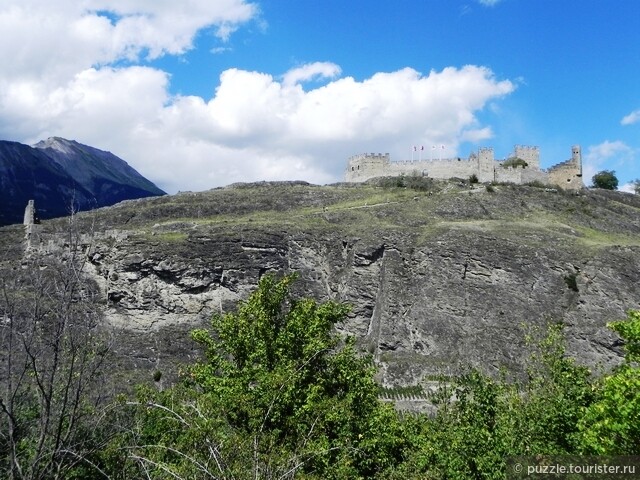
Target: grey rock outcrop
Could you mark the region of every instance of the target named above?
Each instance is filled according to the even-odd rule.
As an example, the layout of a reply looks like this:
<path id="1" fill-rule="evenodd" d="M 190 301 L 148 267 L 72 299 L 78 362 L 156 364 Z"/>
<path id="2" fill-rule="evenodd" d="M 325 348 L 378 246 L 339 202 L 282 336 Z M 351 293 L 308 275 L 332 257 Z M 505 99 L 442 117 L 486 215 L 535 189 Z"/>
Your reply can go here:
<path id="1" fill-rule="evenodd" d="M 568 352 L 586 365 L 609 367 L 620 361 L 619 341 L 606 327 L 607 322 L 624 317 L 626 310 L 640 306 L 640 199 L 632 195 L 594 191 L 570 195 L 532 187 L 499 186 L 494 193 L 444 182 L 428 192 L 361 186 L 256 185 L 130 202 L 98 211 L 91 221 L 98 227 L 94 238 L 85 241 L 89 263 L 88 273 L 103 289 L 106 318 L 122 334 L 123 344 L 118 347 L 128 366 L 175 372 L 175 365 L 197 355 L 185 332 L 207 323 L 212 313 L 231 310 L 237 301 L 246 297 L 266 272 L 299 272 L 298 294 L 342 301 L 353 306 L 350 314 L 337 330 L 356 336 L 362 349 L 372 354 L 380 370 L 379 379 L 386 388 L 424 384 L 437 375 L 451 374 L 464 365 L 474 365 L 496 375 L 503 367 L 517 375 L 523 371 L 528 354 L 525 336 L 532 326 L 544 326 L 548 321 L 564 323 Z M 126 229 L 108 230 L 100 225 L 118 226 L 126 217 Z"/>

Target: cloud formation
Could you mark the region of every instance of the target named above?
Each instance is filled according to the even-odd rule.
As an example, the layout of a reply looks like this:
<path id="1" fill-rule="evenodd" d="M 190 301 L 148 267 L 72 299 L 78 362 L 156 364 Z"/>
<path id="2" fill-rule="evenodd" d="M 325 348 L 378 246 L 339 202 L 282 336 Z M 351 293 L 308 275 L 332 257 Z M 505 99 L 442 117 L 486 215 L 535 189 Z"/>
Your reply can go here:
<path id="1" fill-rule="evenodd" d="M 94 66 L 111 64 L 120 60 L 137 61 L 142 57 L 152 59 L 168 54 L 181 54 L 191 48 L 196 33 L 210 27 L 221 40 L 225 40 L 240 25 L 259 14 L 256 6 L 243 0 L 186 0 L 178 2 L 163 0 L 87 0 L 80 2 L 73 0 L 5 0 L 0 10 L 0 29 L 3 33 L 3 40 L 0 44 L 0 65 L 11 66 L 2 68 L 3 80 L 11 79 L 61 81 L 84 69 Z"/>
<path id="2" fill-rule="evenodd" d="M 589 146 L 583 158 L 583 177 L 585 184 L 590 185 L 593 176 L 604 169 L 606 163 L 608 171 L 609 170 L 621 167 L 633 161 L 635 157 L 635 151 L 622 141 L 609 141 L 607 140 L 597 145 Z"/>
<path id="3" fill-rule="evenodd" d="M 339 66 L 330 62 L 313 62 L 315 63 L 306 64 L 288 71 L 283 77 L 283 85 L 292 86 L 297 84 L 315 79 L 328 79 L 337 77 L 342 72 Z"/>
<path id="4" fill-rule="evenodd" d="M 30 143 L 54 135 L 74 139 L 119 155 L 167 191 L 201 190 L 238 181 L 300 179 L 321 183 L 340 180 L 348 156 L 365 151 L 390 152 L 395 159 L 409 158 L 411 145 L 445 144 L 448 155 L 455 155 L 460 142 L 477 142 L 493 137 L 492 126 L 480 123 L 478 115 L 488 103 L 510 94 L 516 87 L 511 81 L 497 79 L 491 70 L 480 66 L 450 67 L 424 75 L 411 68 L 377 73 L 361 81 L 342 75 L 341 67 L 328 61 L 300 65 L 280 75 L 231 68 L 222 72 L 213 97 L 171 96 L 169 73 L 142 64 L 144 59 L 183 53 L 191 47 L 196 33 L 210 28 L 223 42 L 235 29 L 259 15 L 257 7 L 244 0 L 187 0 L 181 3 L 164 0 L 95 0 L 77 1 L 9 0 L 0 9 L 0 28 L 6 41 L 0 42 L 0 137 Z"/>
<path id="5" fill-rule="evenodd" d="M 214 97 L 208 100 L 194 96 L 175 97 L 165 107 L 161 75 L 155 77 L 156 87 L 143 110 L 158 108 L 156 114 L 141 115 L 117 136 L 123 138 L 135 131 L 129 138 L 126 158 L 135 159 L 137 164 L 144 164 L 158 174 L 162 184 L 171 190 L 187 185 L 192 189 L 202 189 L 231 182 L 267 179 L 303 179 L 319 183 L 340 180 L 348 155 L 370 150 L 389 151 L 398 159 L 407 157 L 410 146 L 417 143 L 447 145 L 447 153 L 454 154 L 460 141 L 479 141 L 493 136 L 490 127 L 479 124 L 475 114 L 491 100 L 509 94 L 515 88 L 510 81 L 497 81 L 489 69 L 467 65 L 462 69 L 450 68 L 424 76 L 410 68 L 388 73 L 379 73 L 361 82 L 347 76 L 308 91 L 286 79 L 301 78 L 299 69 L 284 74 L 282 83 L 269 74 L 233 69 L 223 72 Z M 153 72 L 141 71 L 140 75 L 151 78 Z M 180 159 L 180 169 L 175 169 L 176 159 Z"/>
<path id="6" fill-rule="evenodd" d="M 640 109 L 638 109 L 625 116 L 621 121 L 621 125 L 630 125 L 636 123 L 640 120 Z"/>

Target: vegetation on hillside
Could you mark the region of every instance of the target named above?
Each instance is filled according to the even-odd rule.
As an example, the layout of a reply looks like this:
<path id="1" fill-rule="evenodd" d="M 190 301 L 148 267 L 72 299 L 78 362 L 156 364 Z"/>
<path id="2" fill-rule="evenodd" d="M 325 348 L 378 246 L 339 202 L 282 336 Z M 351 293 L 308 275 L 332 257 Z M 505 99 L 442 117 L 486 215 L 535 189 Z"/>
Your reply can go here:
<path id="1" fill-rule="evenodd" d="M 592 178 L 592 182 L 594 187 L 609 190 L 616 190 L 618 186 L 618 179 L 615 174 L 615 171 L 606 170 L 596 173 Z"/>
<path id="2" fill-rule="evenodd" d="M 640 311 L 630 311 L 627 319 L 610 325 L 625 342 L 626 359 L 617 369 L 598 379 L 565 355 L 561 325 L 551 325 L 546 332 L 532 331 L 530 341 L 537 346 L 524 381 L 491 378 L 472 368 L 443 384 L 432 399 L 438 410 L 435 416 L 401 415 L 380 399 L 372 362 L 355 351 L 352 339 L 337 336 L 332 327 L 349 311 L 344 304 L 293 298 L 290 288 L 295 277 L 263 276 L 256 291 L 232 313 L 214 316 L 210 328 L 192 331 L 192 338 L 204 349 L 204 358 L 184 367 L 179 383 L 162 391 L 141 385 L 134 398 L 121 397 L 109 404 L 95 396 L 98 381 L 104 384 L 104 359 L 109 347 L 97 330 L 91 292 L 78 288 L 77 277 L 61 267 L 33 270 L 20 294 L 4 279 L 0 316 L 2 322 L 3 388 L 0 397 L 0 474 L 9 479 L 63 478 L 160 479 L 222 478 L 226 479 L 459 478 L 504 478 L 506 457 L 518 455 L 551 454 L 640 454 Z"/>

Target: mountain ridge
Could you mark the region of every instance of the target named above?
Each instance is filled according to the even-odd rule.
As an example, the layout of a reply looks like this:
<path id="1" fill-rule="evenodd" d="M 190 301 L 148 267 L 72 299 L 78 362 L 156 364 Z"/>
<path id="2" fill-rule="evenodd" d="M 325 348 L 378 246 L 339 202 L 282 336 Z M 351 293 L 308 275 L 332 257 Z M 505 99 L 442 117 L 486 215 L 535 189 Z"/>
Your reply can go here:
<path id="1" fill-rule="evenodd" d="M 58 137 L 52 137 L 31 146 L 11 141 L 0 141 L 0 207 L 0 225 L 22 222 L 25 206 L 29 200 L 35 200 L 40 218 L 51 218 L 68 215 L 71 210 L 84 210 L 112 205 L 123 200 L 163 195 L 163 191 L 141 175 L 123 160 L 109 152 Z"/>

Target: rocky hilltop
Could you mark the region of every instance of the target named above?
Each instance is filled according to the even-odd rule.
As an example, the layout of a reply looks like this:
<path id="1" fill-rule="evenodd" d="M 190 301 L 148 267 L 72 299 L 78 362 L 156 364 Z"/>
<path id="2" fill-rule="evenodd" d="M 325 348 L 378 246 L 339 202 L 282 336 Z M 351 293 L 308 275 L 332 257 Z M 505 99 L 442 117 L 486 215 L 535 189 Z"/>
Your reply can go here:
<path id="1" fill-rule="evenodd" d="M 571 193 L 539 186 L 474 186 L 461 182 L 423 183 L 416 189 L 375 184 L 319 186 L 292 182 L 237 185 L 208 191 L 130 201 L 77 216 L 89 265 L 85 272 L 101 286 L 107 321 L 122 334 L 117 349 L 127 368 L 135 366 L 150 379 L 149 371 L 175 372 L 174 364 L 194 355 L 193 346 L 183 332 L 206 322 L 212 313 L 230 309 L 254 288 L 260 276 L 268 272 L 299 272 L 299 293 L 349 303 L 353 309 L 339 330 L 356 336 L 362 348 L 372 354 L 380 368 L 380 381 L 387 387 L 415 385 L 470 364 L 496 374 L 502 368 L 521 373 L 526 355 L 525 337 L 530 327 L 558 321 L 565 325 L 569 353 L 585 364 L 610 366 L 620 360 L 617 340 L 604 324 L 624 317 L 626 310 L 640 307 L 640 197 L 618 192 L 587 190 Z M 52 254 L 64 244 L 65 222 L 45 221 L 31 247 Z M 21 255 L 22 229 L 17 226 L 0 229 L 4 249 Z"/>
<path id="2" fill-rule="evenodd" d="M 125 162 L 111 153 L 55 136 L 32 146 L 25 145 L 16 142 L 0 141 L 0 225 L 22 222 L 26 203 L 33 198 L 37 202 L 39 218 L 50 218 L 68 215 L 72 204 L 75 209 L 85 210 L 114 204 L 124 200 L 166 194 Z"/>

